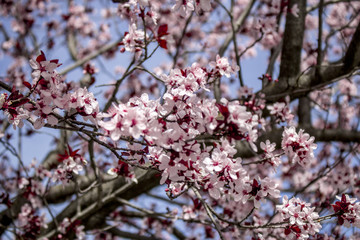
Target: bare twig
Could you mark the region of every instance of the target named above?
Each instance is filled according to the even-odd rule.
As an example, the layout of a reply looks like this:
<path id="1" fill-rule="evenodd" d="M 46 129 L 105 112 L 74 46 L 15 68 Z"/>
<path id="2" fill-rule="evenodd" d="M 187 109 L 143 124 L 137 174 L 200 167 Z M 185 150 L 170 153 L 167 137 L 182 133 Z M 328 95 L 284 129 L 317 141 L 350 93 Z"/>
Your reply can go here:
<path id="1" fill-rule="evenodd" d="M 191 187 L 193 191 L 199 200 L 200 200 L 204 207 L 211 221 L 215 227 L 220 237 L 220 239 L 224 240 L 225 239 L 222 235 L 222 231 L 221 231 L 220 227 L 214 218 L 210 209 L 209 208 L 208 204 L 204 201 L 199 192 L 196 188 L 197 187 Z"/>

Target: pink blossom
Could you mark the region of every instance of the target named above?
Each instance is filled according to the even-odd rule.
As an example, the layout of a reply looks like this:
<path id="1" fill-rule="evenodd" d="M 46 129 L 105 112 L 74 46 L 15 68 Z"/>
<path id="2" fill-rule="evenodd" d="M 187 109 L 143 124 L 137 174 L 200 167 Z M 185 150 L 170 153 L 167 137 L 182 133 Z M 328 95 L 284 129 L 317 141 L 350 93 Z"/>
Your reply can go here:
<path id="1" fill-rule="evenodd" d="M 275 181 L 271 179 L 267 177 L 261 180 L 260 178 L 259 178 L 251 180 L 248 178 L 243 187 L 242 191 L 244 195 L 243 202 L 244 203 L 248 200 L 253 199 L 254 203 L 255 208 L 260 208 L 260 202 L 265 202 L 265 197 L 270 196 L 274 197 L 275 198 L 279 198 L 280 196 L 280 192 L 277 188 L 278 184 L 275 183 Z"/>
<path id="2" fill-rule="evenodd" d="M 200 9 L 203 11 L 207 12 L 211 10 L 211 0 L 195 0 L 195 4 L 197 11 Z"/>
<path id="3" fill-rule="evenodd" d="M 70 218 L 64 218 L 63 220 L 59 225 L 59 229 L 58 229 L 60 233 L 65 234 L 67 233 L 67 229 L 66 231 L 67 228 L 71 223 L 69 219 Z"/>
<path id="4" fill-rule="evenodd" d="M 55 69 L 61 65 L 60 63 L 59 65 L 57 60 L 53 60 L 47 61 L 46 60 L 45 54 L 43 52 L 35 59 L 37 60 L 30 59 L 29 61 L 30 65 L 34 71 L 32 72 L 32 76 L 34 84 L 42 77 L 47 80 L 49 81 L 51 77 L 51 74 L 53 74 Z"/>
<path id="5" fill-rule="evenodd" d="M 136 24 L 133 24 L 129 26 L 129 32 L 125 33 L 125 35 L 122 42 L 123 42 L 124 45 L 126 50 L 132 52 L 134 52 L 135 51 L 137 47 L 141 47 L 143 45 L 138 42 L 143 40 L 145 35 L 143 30 L 137 30 L 137 28 Z"/>
<path id="6" fill-rule="evenodd" d="M 357 199 L 355 198 L 351 198 L 346 194 L 342 194 L 342 196 L 336 196 L 336 197 L 339 201 L 335 202 L 332 206 L 335 212 L 339 214 L 338 217 L 338 224 L 343 225 L 348 228 L 352 225 L 358 228 L 360 227 L 360 203 L 355 201 L 357 201 Z"/>
<path id="7" fill-rule="evenodd" d="M 176 0 L 176 3 L 172 8 L 173 11 L 179 11 L 181 16 L 184 17 L 188 16 L 190 13 L 191 12 L 195 10 L 194 6 L 192 2 L 192 0 Z"/>
<path id="8" fill-rule="evenodd" d="M 321 224 L 315 221 L 319 217 L 318 213 L 314 211 L 315 207 L 310 208 L 310 204 L 303 201 L 298 198 L 291 198 L 289 201 L 286 195 L 283 198 L 283 204 L 275 206 L 280 213 L 283 220 L 288 220 L 289 224 L 284 231 L 285 235 L 293 237 L 297 239 L 308 239 L 310 235 L 314 235 L 319 232 L 321 228 Z"/>
<path id="9" fill-rule="evenodd" d="M 267 108 L 270 112 L 270 114 L 275 116 L 277 122 L 284 122 L 291 123 L 294 117 L 294 115 L 292 114 L 288 105 L 288 103 L 282 102 L 277 102 L 272 105 L 268 105 Z"/>
<path id="10" fill-rule="evenodd" d="M 230 77 L 230 74 L 234 74 L 237 70 L 238 72 L 239 67 L 235 65 L 236 66 L 230 66 L 230 65 L 227 58 L 225 57 L 220 57 L 218 54 L 216 57 L 216 62 L 212 62 L 211 61 L 210 66 L 215 68 L 220 74 L 221 75 L 225 75 L 226 77 Z"/>
<path id="11" fill-rule="evenodd" d="M 276 144 L 274 143 L 272 143 L 268 140 L 267 139 L 265 143 L 263 142 L 260 143 L 260 147 L 264 152 L 263 158 L 267 160 L 271 165 L 275 167 L 279 165 L 281 162 L 280 157 L 278 156 L 274 153 Z"/>
<path id="12" fill-rule="evenodd" d="M 30 182 L 25 178 L 20 178 L 18 181 L 18 185 L 20 189 L 22 189 L 27 186 Z"/>
<path id="13" fill-rule="evenodd" d="M 300 129 L 297 134 L 295 127 L 290 127 L 284 129 L 282 136 L 283 137 L 281 145 L 282 148 L 291 161 L 296 162 L 303 166 L 305 166 L 316 160 L 315 159 L 314 154 L 314 149 L 318 148 L 314 141 L 314 137 L 310 137 L 310 134 L 304 133 L 304 129 Z"/>

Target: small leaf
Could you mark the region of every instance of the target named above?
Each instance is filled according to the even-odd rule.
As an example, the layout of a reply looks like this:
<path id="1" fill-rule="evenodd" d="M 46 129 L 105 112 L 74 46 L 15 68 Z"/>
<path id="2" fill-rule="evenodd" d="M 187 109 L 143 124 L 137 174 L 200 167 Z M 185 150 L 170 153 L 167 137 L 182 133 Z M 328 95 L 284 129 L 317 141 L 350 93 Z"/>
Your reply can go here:
<path id="1" fill-rule="evenodd" d="M 30 99 L 26 98 L 23 99 L 17 102 L 11 104 L 11 107 L 18 107 L 30 101 Z"/>
<path id="2" fill-rule="evenodd" d="M 344 203 L 346 203 L 346 195 L 344 194 L 342 194 L 341 202 Z"/>
<path id="3" fill-rule="evenodd" d="M 292 230 L 297 233 L 301 233 L 301 231 L 299 227 L 297 226 L 292 226 Z"/>
<path id="4" fill-rule="evenodd" d="M 30 91 L 32 87 L 30 83 L 26 81 L 23 81 L 23 85 L 26 86 Z"/>
<path id="5" fill-rule="evenodd" d="M 52 63 L 58 64 L 59 60 L 58 59 L 54 59 L 49 61 Z"/>
<path id="6" fill-rule="evenodd" d="M 43 61 L 46 61 L 46 59 L 45 55 L 43 51 L 41 51 L 41 53 L 36 59 L 37 62 L 39 63 Z"/>
<path id="7" fill-rule="evenodd" d="M 166 40 L 162 39 L 158 39 L 159 46 L 162 48 L 167 49 L 167 44 Z"/>
<path id="8" fill-rule="evenodd" d="M 161 37 L 170 34 L 166 31 L 168 31 L 168 25 L 166 24 L 162 24 L 164 25 L 160 25 L 158 29 L 158 38 L 159 38 Z"/>

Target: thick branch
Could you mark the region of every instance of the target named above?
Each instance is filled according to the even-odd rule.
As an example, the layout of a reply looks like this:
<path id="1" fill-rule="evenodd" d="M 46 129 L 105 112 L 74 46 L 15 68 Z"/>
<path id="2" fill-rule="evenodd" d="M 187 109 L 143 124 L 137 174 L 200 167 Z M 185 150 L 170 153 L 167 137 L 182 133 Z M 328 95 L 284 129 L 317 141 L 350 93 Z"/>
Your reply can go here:
<path id="1" fill-rule="evenodd" d="M 295 16 L 289 12 L 287 13 L 286 17 L 286 21 L 284 35 L 284 39 L 282 47 L 281 62 L 280 68 L 279 83 L 280 87 L 295 86 L 296 78 L 300 71 L 301 53 L 303 42 L 304 33 L 305 27 L 306 1 L 302 0 L 292 0 L 289 4 L 288 9 L 292 8 L 295 4 L 298 5 L 299 10 L 298 17 Z"/>
<path id="2" fill-rule="evenodd" d="M 50 203 L 57 203 L 62 202 L 66 200 L 74 194 L 75 194 L 76 189 L 75 182 L 71 182 L 65 185 L 57 185 L 50 188 L 45 197 L 49 204 Z M 96 181 L 96 177 L 94 173 L 92 173 L 85 176 L 80 176 L 77 178 L 78 186 L 82 192 L 86 192 L 100 184 Z M 108 175 L 106 175 L 102 177 L 106 178 L 101 180 L 104 182 L 110 182 L 113 177 Z"/>
<path id="3" fill-rule="evenodd" d="M 304 127 L 310 127 L 311 125 L 311 103 L 310 99 L 306 96 L 305 97 L 301 97 L 299 100 L 298 111 L 299 122 L 299 126 Z"/>
<path id="4" fill-rule="evenodd" d="M 105 216 L 106 216 L 117 208 L 118 204 L 116 201 L 116 197 L 120 197 L 128 200 L 148 191 L 159 184 L 158 176 L 156 178 L 157 171 L 152 170 L 148 171 L 137 169 L 136 174 L 138 182 L 137 184 L 133 182 L 127 183 L 123 178 L 119 178 L 111 182 L 104 183 L 102 187 L 102 192 L 103 194 L 101 207 L 98 206 L 98 188 L 94 188 L 89 192 L 85 194 L 78 199 L 78 204 L 80 204 L 81 212 L 77 214 L 77 201 L 72 201 L 56 218 L 59 223 L 66 217 L 71 218 L 72 222 L 77 219 L 82 221 L 84 225 L 87 225 L 87 228 L 97 228 L 104 222 L 104 218 L 100 218 L 96 213 L 100 213 Z M 46 230 L 46 236 L 49 237 L 56 233 L 54 222 L 51 222 Z"/>
<path id="5" fill-rule="evenodd" d="M 320 77 L 316 77 L 316 73 L 315 68 L 311 69 L 308 73 L 304 74 L 300 74 L 296 77 L 295 82 L 296 89 L 291 89 L 285 90 L 285 88 L 280 85 L 276 83 L 270 84 L 261 91 L 265 93 L 267 100 L 276 101 L 284 96 L 289 95 L 294 99 L 304 96 L 309 92 L 316 89 L 323 87 L 336 81 L 352 75 L 356 71 L 360 68 L 360 23 L 357 27 L 347 50 L 344 58 L 337 61 L 326 66 L 323 65 L 318 68 L 320 68 L 318 73 Z"/>
<path id="6" fill-rule="evenodd" d="M 108 230 L 106 230 L 112 234 L 112 235 L 117 236 L 122 238 L 120 239 L 126 238 L 124 239 L 141 240 L 161 240 L 158 238 L 150 237 L 137 234 L 123 231 L 115 227 L 112 227 Z"/>
<path id="7" fill-rule="evenodd" d="M 343 63 L 343 72 L 345 73 L 349 72 L 356 67 L 359 67 L 360 65 L 360 24 L 358 24 L 358 25 L 350 43 L 350 44 L 344 58 Z"/>

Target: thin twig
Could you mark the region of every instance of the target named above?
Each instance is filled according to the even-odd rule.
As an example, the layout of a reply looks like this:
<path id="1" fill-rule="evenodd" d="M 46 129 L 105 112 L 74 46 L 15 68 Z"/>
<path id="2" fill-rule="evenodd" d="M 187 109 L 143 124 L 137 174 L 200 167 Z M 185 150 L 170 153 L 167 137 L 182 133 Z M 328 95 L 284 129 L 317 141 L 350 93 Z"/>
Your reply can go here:
<path id="1" fill-rule="evenodd" d="M 64 75 L 80 66 L 94 58 L 95 58 L 104 53 L 108 51 L 112 48 L 116 47 L 122 40 L 122 39 L 119 40 L 104 46 L 96 51 L 81 59 L 77 61 L 73 64 L 65 68 L 64 70 L 60 71 L 60 75 Z"/>
<path id="2" fill-rule="evenodd" d="M 212 214 L 211 210 L 210 210 L 208 205 L 202 197 L 199 192 L 196 188 L 196 187 L 193 186 L 191 187 L 193 191 L 199 200 L 200 200 L 204 207 L 211 221 L 215 227 L 220 237 L 220 239 L 224 240 L 226 239 L 222 236 L 222 232 L 220 228 L 220 227 L 214 218 Z"/>

